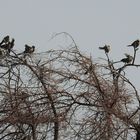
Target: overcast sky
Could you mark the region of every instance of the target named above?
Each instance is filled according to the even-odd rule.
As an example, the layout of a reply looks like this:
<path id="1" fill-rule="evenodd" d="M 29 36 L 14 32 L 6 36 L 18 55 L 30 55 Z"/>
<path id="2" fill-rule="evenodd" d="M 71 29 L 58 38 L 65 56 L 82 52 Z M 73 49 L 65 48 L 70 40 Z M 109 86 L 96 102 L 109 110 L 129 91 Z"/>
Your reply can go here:
<path id="1" fill-rule="evenodd" d="M 64 45 L 59 39 L 64 39 L 64 37 L 56 39 L 49 41 L 53 34 L 60 32 L 67 32 L 72 35 L 80 49 L 84 52 L 91 54 L 96 58 L 100 57 L 104 57 L 104 53 L 97 48 L 104 45 L 108 44 L 112 46 L 112 50 L 110 54 L 112 59 L 117 60 L 123 58 L 125 52 L 132 53 L 133 48 L 129 48 L 125 47 L 133 41 L 140 38 L 140 0 L 1 0 L 0 7 L 0 38 L 1 38 L 8 34 L 16 39 L 16 49 L 20 51 L 24 50 L 24 44 L 32 44 L 36 46 L 38 52 L 53 49 L 64 47 Z M 133 68 L 130 78 L 139 86 L 140 80 L 140 69 Z M 138 52 L 137 63 L 140 63 L 140 49 Z"/>

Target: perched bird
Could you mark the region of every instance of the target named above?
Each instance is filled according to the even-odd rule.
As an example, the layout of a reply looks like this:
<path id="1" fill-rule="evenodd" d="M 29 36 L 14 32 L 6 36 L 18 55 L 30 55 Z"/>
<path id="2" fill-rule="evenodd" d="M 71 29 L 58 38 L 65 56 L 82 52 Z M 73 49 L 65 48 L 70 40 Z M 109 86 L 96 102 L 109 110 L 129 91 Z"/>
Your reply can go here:
<path id="1" fill-rule="evenodd" d="M 35 46 L 30 46 L 26 44 L 25 45 L 25 49 L 24 53 L 30 53 L 30 54 L 34 52 L 35 50 Z"/>
<path id="2" fill-rule="evenodd" d="M 121 59 L 121 62 L 126 63 L 131 63 L 129 62 L 133 61 L 128 58 L 125 58 Z"/>
<path id="3" fill-rule="evenodd" d="M 125 54 L 126 56 L 126 58 L 121 59 L 121 63 L 122 62 L 126 64 L 130 63 L 131 61 L 132 63 L 133 57 L 131 55 L 127 54 Z"/>
<path id="4" fill-rule="evenodd" d="M 7 43 L 1 45 L 0 47 L 3 48 L 3 49 L 8 51 L 9 54 L 11 50 L 14 46 L 14 44 L 15 40 L 13 38 L 11 42 L 10 41 Z"/>
<path id="5" fill-rule="evenodd" d="M 131 56 L 132 55 L 130 55 L 126 53 L 124 54 L 127 58 Z"/>
<path id="6" fill-rule="evenodd" d="M 25 43 L 25 48 L 24 52 L 16 54 L 19 55 L 24 54 L 24 58 L 26 55 L 27 54 L 32 54 L 35 50 L 35 46 L 30 46 L 26 44 Z"/>
<path id="7" fill-rule="evenodd" d="M 7 36 L 4 37 L 0 44 L 1 46 L 4 42 L 5 44 L 9 43 L 10 38 L 8 34 Z"/>
<path id="8" fill-rule="evenodd" d="M 132 47 L 137 48 L 140 44 L 140 40 L 136 39 L 138 40 L 136 40 L 130 45 L 127 46 L 134 46 Z"/>
<path id="9" fill-rule="evenodd" d="M 103 46 L 105 47 L 99 47 L 99 49 L 102 49 L 106 52 L 104 53 L 108 53 L 110 50 L 112 48 L 108 45 Z"/>

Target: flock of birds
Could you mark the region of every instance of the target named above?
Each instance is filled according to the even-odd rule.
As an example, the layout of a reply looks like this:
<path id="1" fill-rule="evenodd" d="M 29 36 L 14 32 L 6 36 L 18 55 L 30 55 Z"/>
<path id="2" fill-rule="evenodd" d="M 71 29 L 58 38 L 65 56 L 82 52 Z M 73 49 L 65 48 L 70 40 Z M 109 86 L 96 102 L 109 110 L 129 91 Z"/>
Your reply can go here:
<path id="1" fill-rule="evenodd" d="M 0 56 L 3 55 L 3 50 L 7 51 L 5 52 L 9 54 L 10 54 L 10 53 L 13 48 L 15 44 L 14 45 L 15 41 L 13 38 L 10 42 L 10 36 L 8 35 L 4 37 L 0 43 Z M 25 43 L 25 48 L 24 52 L 23 52 L 17 55 L 24 54 L 28 54 L 26 53 L 31 54 L 35 51 L 35 46 L 30 46 L 26 44 Z"/>
<path id="2" fill-rule="evenodd" d="M 3 55 L 2 49 L 5 50 L 9 55 L 12 49 L 13 49 L 15 40 L 13 38 L 10 42 L 10 38 L 8 34 L 7 36 L 4 37 L 0 43 L 0 56 Z M 30 46 L 26 44 L 25 43 L 25 48 L 24 52 L 18 54 L 18 55 L 23 54 L 32 54 L 35 50 L 35 46 Z M 133 56 L 129 55 L 130 54 L 125 54 L 126 58 L 124 58 L 117 62 L 124 62 L 126 64 L 131 63 L 133 60 L 134 59 Z M 139 45 L 140 45 L 140 40 L 136 40 L 131 44 L 127 46 L 133 46 L 135 50 L 137 50 Z M 111 47 L 108 45 L 103 46 L 105 47 L 100 47 L 98 48 L 104 50 L 107 55 L 110 51 Z"/>
<path id="3" fill-rule="evenodd" d="M 134 57 L 128 54 L 125 54 L 126 58 L 124 58 L 117 62 L 122 62 L 126 64 L 131 63 L 133 61 Z M 130 46 L 134 47 L 135 50 L 137 50 L 139 45 L 140 45 L 140 40 L 136 40 L 131 44 L 127 46 Z M 108 54 L 111 48 L 109 45 L 105 45 L 104 47 L 100 47 L 98 48 L 104 50 L 106 54 Z"/>

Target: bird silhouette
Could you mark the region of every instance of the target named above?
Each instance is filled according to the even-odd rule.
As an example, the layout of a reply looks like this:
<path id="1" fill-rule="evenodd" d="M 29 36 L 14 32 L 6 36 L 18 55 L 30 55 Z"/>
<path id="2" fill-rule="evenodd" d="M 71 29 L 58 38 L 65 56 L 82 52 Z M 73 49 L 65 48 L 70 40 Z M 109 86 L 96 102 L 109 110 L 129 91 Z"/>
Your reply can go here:
<path id="1" fill-rule="evenodd" d="M 106 52 L 104 53 L 109 53 L 109 52 L 111 48 L 109 45 L 105 45 L 104 47 L 99 47 L 99 49 L 102 49 Z"/>
<path id="2" fill-rule="evenodd" d="M 24 53 L 30 53 L 30 54 L 34 52 L 35 50 L 35 46 L 30 46 L 26 44 L 25 45 L 25 49 Z"/>
<path id="3" fill-rule="evenodd" d="M 126 64 L 131 63 L 133 59 L 133 57 L 131 55 L 127 54 L 125 54 L 126 58 L 121 59 L 121 63 L 122 62 Z"/>
<path id="4" fill-rule="evenodd" d="M 4 42 L 5 44 L 9 43 L 10 38 L 8 34 L 7 37 L 6 35 L 0 43 L 0 47 Z"/>
<path id="5" fill-rule="evenodd" d="M 14 44 L 15 40 L 13 38 L 11 42 L 9 40 L 8 43 L 5 43 L 0 46 L 2 49 L 3 47 L 3 49 L 8 51 L 8 53 L 10 53 L 12 48 L 14 47 Z"/>
<path id="6" fill-rule="evenodd" d="M 140 44 L 140 40 L 136 39 L 138 40 L 136 40 L 131 44 L 127 46 L 134 46 L 132 47 L 137 48 Z"/>

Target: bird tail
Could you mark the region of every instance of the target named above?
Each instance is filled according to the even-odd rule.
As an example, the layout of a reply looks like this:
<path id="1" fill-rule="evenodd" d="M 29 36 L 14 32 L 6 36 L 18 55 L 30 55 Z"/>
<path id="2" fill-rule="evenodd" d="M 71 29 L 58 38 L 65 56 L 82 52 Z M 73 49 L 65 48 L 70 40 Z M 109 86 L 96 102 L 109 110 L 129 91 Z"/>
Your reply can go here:
<path id="1" fill-rule="evenodd" d="M 99 49 L 105 49 L 103 47 L 99 47 Z"/>

